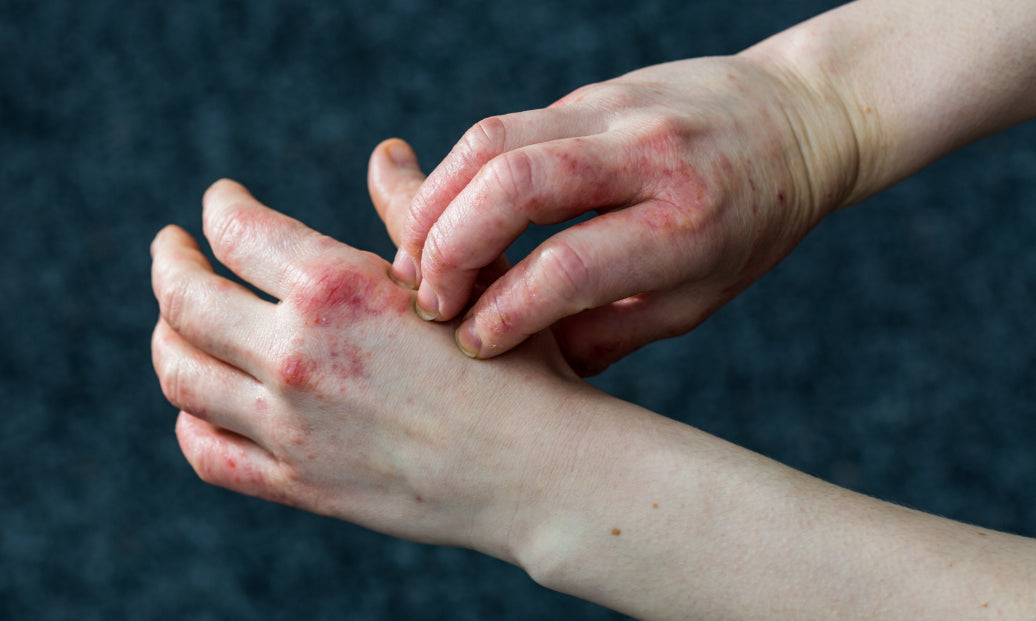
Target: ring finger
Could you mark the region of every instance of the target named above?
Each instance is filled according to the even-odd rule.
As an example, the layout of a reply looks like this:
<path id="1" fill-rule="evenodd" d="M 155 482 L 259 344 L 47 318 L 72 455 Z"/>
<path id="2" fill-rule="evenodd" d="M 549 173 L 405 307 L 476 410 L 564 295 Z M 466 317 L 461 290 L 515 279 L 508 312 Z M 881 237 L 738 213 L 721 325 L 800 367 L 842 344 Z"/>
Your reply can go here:
<path id="1" fill-rule="evenodd" d="M 201 419 L 260 442 L 264 422 L 267 417 L 268 395 L 260 382 L 251 376 L 197 349 L 173 330 L 165 320 L 160 318 L 153 333 L 152 344 L 152 358 L 164 395 L 171 404 Z"/>

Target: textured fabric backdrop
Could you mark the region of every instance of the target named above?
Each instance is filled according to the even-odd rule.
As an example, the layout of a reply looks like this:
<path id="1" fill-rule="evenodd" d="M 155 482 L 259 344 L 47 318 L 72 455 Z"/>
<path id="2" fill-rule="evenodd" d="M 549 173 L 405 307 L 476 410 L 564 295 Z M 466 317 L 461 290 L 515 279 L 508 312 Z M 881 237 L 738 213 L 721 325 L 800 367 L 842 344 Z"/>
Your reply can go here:
<path id="1" fill-rule="evenodd" d="M 198 233 L 201 193 L 212 180 L 227 175 L 246 183 L 260 199 L 346 242 L 391 257 L 392 249 L 365 193 L 367 155 L 378 141 L 393 134 L 412 140 L 427 169 L 435 165 L 467 127 L 486 115 L 544 106 L 574 88 L 656 62 L 737 50 L 837 3 L 828 0 L 742 1 L 439 3 L 400 0 L 323 2 L 0 0 L 0 330 L 0 619 L 611 619 L 620 615 L 538 587 L 518 569 L 474 553 L 401 542 L 354 526 L 229 493 L 200 483 L 178 452 L 172 429 L 175 413 L 163 400 L 150 367 L 148 340 L 157 310 L 150 293 L 148 243 L 160 226 L 172 221 Z M 594 381 L 604 389 L 826 479 L 868 494 L 993 528 L 1036 536 L 1036 338 L 1033 333 L 1036 298 L 1036 127 L 1031 123 L 971 146 L 861 206 L 835 215 L 819 227 L 788 260 L 691 335 L 647 348 Z"/>

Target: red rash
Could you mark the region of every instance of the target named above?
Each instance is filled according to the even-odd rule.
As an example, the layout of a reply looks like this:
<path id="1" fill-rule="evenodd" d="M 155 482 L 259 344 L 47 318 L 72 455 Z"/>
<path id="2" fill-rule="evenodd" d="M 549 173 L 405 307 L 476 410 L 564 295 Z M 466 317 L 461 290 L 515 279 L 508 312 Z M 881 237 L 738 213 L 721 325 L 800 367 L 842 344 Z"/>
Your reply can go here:
<path id="1" fill-rule="evenodd" d="M 293 298 L 294 304 L 307 325 L 318 326 L 333 324 L 350 324 L 360 319 L 379 315 L 386 310 L 395 310 L 400 313 L 405 311 L 408 303 L 406 294 L 394 287 L 380 287 L 368 276 L 339 265 L 323 265 L 313 270 L 308 281 Z"/>
<path id="2" fill-rule="evenodd" d="M 293 353 L 285 359 L 280 368 L 279 376 L 285 385 L 294 388 L 301 388 L 309 384 L 316 365 L 313 360 L 299 353 Z"/>
<path id="3" fill-rule="evenodd" d="M 333 373 L 340 378 L 359 379 L 368 377 L 365 363 L 370 357 L 370 353 L 353 345 L 343 342 L 335 346 L 331 354 Z"/>

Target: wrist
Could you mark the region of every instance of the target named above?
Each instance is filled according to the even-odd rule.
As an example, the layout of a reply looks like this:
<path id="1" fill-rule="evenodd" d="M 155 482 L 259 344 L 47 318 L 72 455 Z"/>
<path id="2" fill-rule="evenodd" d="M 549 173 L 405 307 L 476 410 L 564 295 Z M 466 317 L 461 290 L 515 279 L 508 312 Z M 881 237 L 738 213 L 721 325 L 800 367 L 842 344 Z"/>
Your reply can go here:
<path id="1" fill-rule="evenodd" d="M 780 33 L 743 52 L 742 56 L 759 61 L 802 89 L 805 113 L 797 131 L 809 160 L 813 143 L 836 155 L 844 153 L 856 158 L 835 158 L 834 163 L 842 168 L 843 183 L 833 182 L 826 187 L 844 188 L 842 196 L 831 204 L 835 208 L 855 204 L 913 174 L 944 155 L 971 142 L 1036 116 L 1036 43 L 1032 36 L 1036 13 L 1031 4 L 957 0 L 950 3 L 859 0 L 837 8 Z M 812 158 L 818 185 L 825 188 L 824 159 Z M 823 145 L 832 140 L 837 143 L 833 151 Z"/>
<path id="2" fill-rule="evenodd" d="M 779 84 L 777 92 L 785 94 L 777 101 L 791 129 L 800 159 L 800 177 L 818 221 L 832 212 L 860 201 L 868 196 L 868 172 L 877 169 L 871 137 L 877 133 L 871 110 L 854 99 L 852 93 L 822 70 L 823 45 L 808 33 L 795 28 L 765 41 L 742 52 L 739 57 L 751 61 Z"/>

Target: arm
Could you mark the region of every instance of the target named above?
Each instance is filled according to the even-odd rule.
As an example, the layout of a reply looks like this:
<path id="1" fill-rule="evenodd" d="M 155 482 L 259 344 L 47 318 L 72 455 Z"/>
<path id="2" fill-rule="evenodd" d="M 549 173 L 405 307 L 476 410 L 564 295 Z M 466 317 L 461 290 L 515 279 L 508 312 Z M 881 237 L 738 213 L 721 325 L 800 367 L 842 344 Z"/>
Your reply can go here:
<path id="1" fill-rule="evenodd" d="M 230 489 L 343 519 L 392 535 L 429 543 L 469 547 L 522 566 L 539 583 L 647 619 L 756 617 L 793 619 L 827 617 L 958 618 L 996 612 L 1017 617 L 1035 612 L 1036 551 L 1031 541 L 927 516 L 841 490 L 681 424 L 603 394 L 573 376 L 548 332 L 529 340 L 508 356 L 477 363 L 456 351 L 449 328 L 420 321 L 409 311 L 415 294 L 389 280 L 386 262 L 333 241 L 263 206 L 233 182 L 219 182 L 205 194 L 204 229 L 218 260 L 280 301 L 272 304 L 214 274 L 192 240 L 180 229 L 168 227 L 153 242 L 153 283 L 162 313 L 152 342 L 155 366 L 167 398 L 181 410 L 176 431 L 185 456 L 204 480 Z M 388 223 L 396 221 L 397 193 L 414 187 L 415 168 L 390 166 L 383 146 L 372 159 L 371 183 L 376 205 Z"/>
<path id="2" fill-rule="evenodd" d="M 781 260 L 827 213 L 872 195 L 955 148 L 1036 115 L 1036 4 L 1022 0 L 938 1 L 860 0 L 820 16 L 732 57 L 692 59 L 647 68 L 576 91 L 549 108 L 485 119 L 466 133 L 417 194 L 405 219 L 394 269 L 396 278 L 418 287 L 418 303 L 426 318 L 451 319 L 467 304 L 475 272 L 501 253 L 530 223 L 557 223 L 594 210 L 599 214 L 550 238 L 480 295 L 458 330 L 458 342 L 471 356 L 492 357 L 551 325 L 569 361 L 585 373 L 593 373 L 648 342 L 687 332 Z"/>
<path id="3" fill-rule="evenodd" d="M 1010 0 L 946 1 L 859 0 L 793 27 L 743 52 L 741 56 L 770 67 L 836 103 L 829 110 L 842 114 L 853 130 L 859 154 L 857 178 L 845 200 L 831 208 L 852 204 L 877 193 L 961 146 L 1036 117 L 1036 3 Z M 807 149 L 817 141 L 807 118 L 803 120 L 798 139 Z"/>

